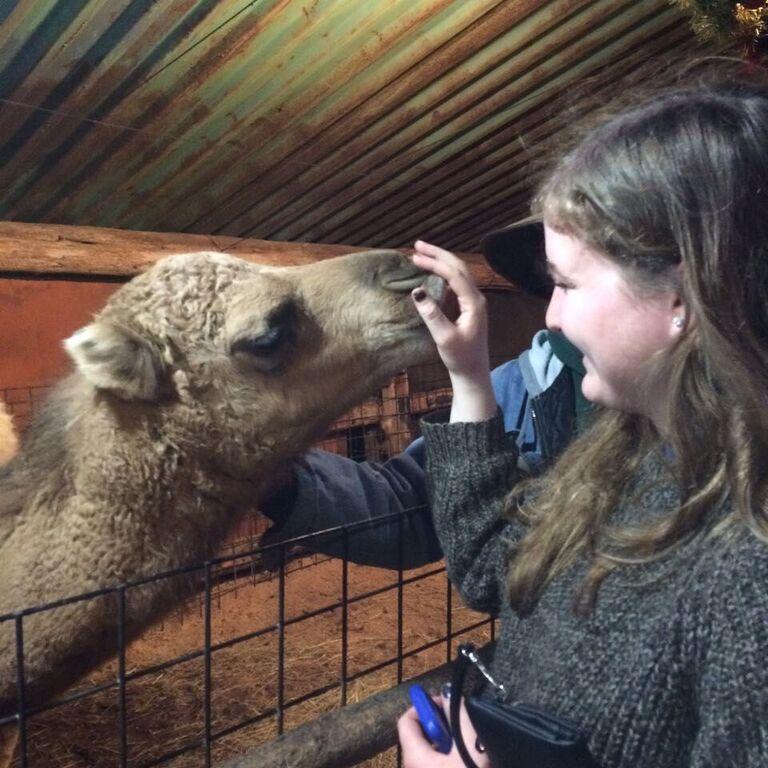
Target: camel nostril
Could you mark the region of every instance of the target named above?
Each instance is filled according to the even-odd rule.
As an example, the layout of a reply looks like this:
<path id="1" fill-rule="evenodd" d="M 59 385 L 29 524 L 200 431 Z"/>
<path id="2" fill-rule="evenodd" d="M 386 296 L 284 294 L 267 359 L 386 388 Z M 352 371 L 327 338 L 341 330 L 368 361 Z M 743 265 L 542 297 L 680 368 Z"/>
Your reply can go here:
<path id="1" fill-rule="evenodd" d="M 399 292 L 409 292 L 420 285 L 425 282 L 426 273 L 412 265 L 408 264 L 404 264 L 396 269 L 388 272 L 381 276 L 381 283 L 382 287 L 388 290 Z"/>
<path id="2" fill-rule="evenodd" d="M 427 294 L 438 303 L 442 303 L 446 294 L 446 283 L 442 278 L 419 269 L 413 265 L 407 262 L 400 265 L 395 269 L 381 276 L 381 284 L 385 289 L 396 292 L 409 293 L 415 288 L 423 286 Z"/>

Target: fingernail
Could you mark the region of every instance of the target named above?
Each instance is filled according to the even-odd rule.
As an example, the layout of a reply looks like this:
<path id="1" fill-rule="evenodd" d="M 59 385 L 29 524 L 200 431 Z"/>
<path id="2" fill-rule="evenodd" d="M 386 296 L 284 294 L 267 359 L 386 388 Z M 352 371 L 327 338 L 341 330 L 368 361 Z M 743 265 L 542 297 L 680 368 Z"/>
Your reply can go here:
<path id="1" fill-rule="evenodd" d="M 416 288 L 412 294 L 415 301 L 420 302 L 425 299 L 427 295 L 425 290 L 421 288 Z"/>
<path id="2" fill-rule="evenodd" d="M 451 683 L 446 681 L 441 687 L 441 695 L 444 699 L 449 700 L 451 695 Z"/>

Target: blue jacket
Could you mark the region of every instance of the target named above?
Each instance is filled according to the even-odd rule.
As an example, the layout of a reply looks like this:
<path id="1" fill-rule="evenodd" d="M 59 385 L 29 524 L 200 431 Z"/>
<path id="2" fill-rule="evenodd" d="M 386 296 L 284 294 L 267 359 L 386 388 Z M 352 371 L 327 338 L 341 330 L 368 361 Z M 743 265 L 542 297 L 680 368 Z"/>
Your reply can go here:
<path id="1" fill-rule="evenodd" d="M 358 462 L 320 450 L 309 450 L 294 466 L 295 481 L 261 504 L 261 510 L 276 523 L 267 531 L 261 542 L 265 545 L 351 523 L 360 523 L 349 533 L 346 550 L 349 559 L 357 563 L 392 568 L 414 568 L 440 559 L 442 555 L 429 512 L 425 477 L 423 440 L 419 438 L 402 453 L 383 463 Z M 550 465 L 568 443 L 575 432 L 574 375 L 551 350 L 548 331 L 540 331 L 534 338 L 530 350 L 492 371 L 492 382 L 497 401 L 503 413 L 506 430 L 518 443 L 522 469 L 537 475 Z M 308 549 L 342 557 L 345 546 L 339 530 L 300 542 Z M 373 518 L 403 512 L 407 514 L 385 524 L 365 523 Z"/>

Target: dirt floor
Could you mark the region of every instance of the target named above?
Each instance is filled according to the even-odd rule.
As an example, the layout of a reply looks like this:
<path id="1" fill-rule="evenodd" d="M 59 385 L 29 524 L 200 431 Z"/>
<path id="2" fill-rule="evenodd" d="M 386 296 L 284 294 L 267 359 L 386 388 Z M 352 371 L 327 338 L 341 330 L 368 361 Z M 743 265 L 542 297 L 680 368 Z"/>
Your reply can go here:
<path id="1" fill-rule="evenodd" d="M 271 626 L 266 634 L 214 651 L 211 664 L 213 733 L 233 727 L 276 706 L 278 686 L 278 579 L 259 581 L 246 574 L 217 586 L 212 604 L 212 644 L 221 643 Z M 131 679 L 127 686 L 128 765 L 133 768 L 154 764 L 182 768 L 205 765 L 201 742 L 204 718 L 204 663 L 201 657 Z M 341 600 L 342 566 L 339 560 L 303 561 L 286 576 L 285 598 L 284 700 L 288 702 L 341 681 L 342 611 L 339 607 L 290 624 L 295 619 Z M 117 687 L 112 688 L 30 718 L 28 740 L 29 768 L 105 768 L 119 765 Z M 348 678 L 397 655 L 397 588 L 350 604 L 348 611 Z M 203 603 L 196 597 L 180 612 L 151 629 L 127 648 L 127 669 L 130 675 L 204 647 Z M 446 636 L 447 581 L 444 572 L 403 587 L 403 647 L 406 652 Z M 276 716 L 270 715 L 260 721 L 215 740 L 212 751 L 213 764 L 241 754 L 277 734 Z M 284 726 L 287 730 L 341 704 L 339 687 L 285 710 Z M 393 663 L 376 672 L 364 675 L 347 686 L 347 700 L 351 703 L 397 683 L 397 665 Z M 349 566 L 349 599 L 396 582 L 397 574 L 386 570 Z M 444 642 L 403 662 L 405 679 L 445 662 L 448 651 Z M 451 618 L 454 632 L 482 618 L 465 609 L 454 594 Z M 115 679 L 118 666 L 110 661 L 79 683 L 77 689 Z M 370 768 L 396 766 L 395 750 L 365 763 Z M 194 744 L 194 749 L 171 759 L 155 763 L 161 756 Z M 469 636 L 481 642 L 487 637 L 487 630 L 476 630 Z M 434 566 L 406 573 L 406 577 L 434 570 Z"/>

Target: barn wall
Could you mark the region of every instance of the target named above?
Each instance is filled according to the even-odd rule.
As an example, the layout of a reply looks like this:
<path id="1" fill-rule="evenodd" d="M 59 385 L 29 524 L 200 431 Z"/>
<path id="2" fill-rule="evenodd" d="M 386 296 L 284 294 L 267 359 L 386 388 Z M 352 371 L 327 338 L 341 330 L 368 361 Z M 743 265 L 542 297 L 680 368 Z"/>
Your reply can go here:
<path id="1" fill-rule="evenodd" d="M 62 347 L 62 341 L 87 322 L 119 285 L 113 281 L 94 281 L 22 279 L 0 279 L 0 399 L 6 400 L 18 430 L 23 430 L 28 423 L 30 411 L 52 383 L 70 371 L 69 360 Z"/>

